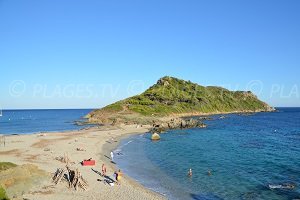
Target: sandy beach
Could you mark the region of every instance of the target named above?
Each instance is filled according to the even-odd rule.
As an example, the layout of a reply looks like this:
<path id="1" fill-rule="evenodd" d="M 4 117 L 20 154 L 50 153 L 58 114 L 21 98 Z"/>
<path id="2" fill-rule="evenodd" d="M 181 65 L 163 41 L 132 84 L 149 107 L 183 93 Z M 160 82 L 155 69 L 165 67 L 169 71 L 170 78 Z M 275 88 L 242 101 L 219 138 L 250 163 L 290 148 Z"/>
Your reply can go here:
<path id="1" fill-rule="evenodd" d="M 107 166 L 107 175 L 114 180 L 113 174 L 118 167 L 110 161 L 110 152 L 116 148 L 120 140 L 128 135 L 147 132 L 149 127 L 140 127 L 138 128 L 134 125 L 127 125 L 116 128 L 107 127 L 93 128 L 84 130 L 63 132 L 33 134 L 27 135 L 16 135 L 6 136 L 6 147 L 0 146 L 0 162 L 11 162 L 19 165 L 32 164 L 45 171 L 48 175 L 41 185 L 40 183 L 35 184 L 28 190 L 21 191 L 7 190 L 9 196 L 13 199 L 26 199 L 30 200 L 49 199 L 63 200 L 96 199 L 151 199 L 165 199 L 164 197 L 145 188 L 125 175 L 122 180 L 120 185 L 111 186 L 104 183 L 103 177 L 93 171 L 101 171 L 101 167 L 103 163 Z M 56 160 L 57 157 L 67 155 L 73 163 L 71 166 L 75 170 L 77 167 L 87 181 L 89 186 L 87 191 L 80 190 L 76 191 L 68 188 L 68 182 L 61 182 L 57 185 L 53 184 L 51 178 L 57 168 L 64 168 L 66 164 Z M 80 162 L 85 159 L 93 158 L 96 162 L 96 166 L 81 166 Z M 85 151 L 77 151 L 77 147 L 82 149 Z"/>

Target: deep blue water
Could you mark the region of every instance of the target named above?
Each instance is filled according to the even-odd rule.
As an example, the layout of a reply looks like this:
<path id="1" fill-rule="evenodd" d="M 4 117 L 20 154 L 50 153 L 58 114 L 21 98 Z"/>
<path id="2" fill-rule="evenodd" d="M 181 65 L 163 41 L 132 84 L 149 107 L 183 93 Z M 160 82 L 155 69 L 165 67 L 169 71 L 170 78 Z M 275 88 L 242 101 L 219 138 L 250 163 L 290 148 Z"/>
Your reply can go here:
<path id="1" fill-rule="evenodd" d="M 92 110 L 90 109 L 52 109 L 50 110 L 3 110 L 0 119 L 0 134 L 24 134 L 40 132 L 64 131 L 69 130 L 74 130 L 83 128 L 83 126 L 78 126 L 73 122 L 83 120 L 82 116 L 84 116 Z"/>
<path id="2" fill-rule="evenodd" d="M 259 113 L 249 116 L 229 115 L 224 119 L 219 119 L 219 116 L 214 116 L 214 120 L 204 122 L 209 126 L 205 129 L 173 130 L 161 135 L 161 140 L 157 142 L 151 142 L 149 133 L 131 137 L 122 141 L 117 151 L 121 151 L 122 155 L 117 155 L 116 160 L 119 167 L 126 173 L 147 187 L 166 195 L 170 199 L 209 199 L 213 200 L 224 199 L 228 200 L 241 199 L 250 199 L 281 200 L 300 199 L 300 108 L 279 108 L 279 112 L 269 113 Z M 281 185 L 287 183 L 296 184 L 295 190 L 279 189 L 268 189 L 269 184 Z M 189 168 L 193 168 L 193 176 L 189 179 L 187 172 Z M 207 173 L 208 169 L 213 173 L 210 177 Z"/>

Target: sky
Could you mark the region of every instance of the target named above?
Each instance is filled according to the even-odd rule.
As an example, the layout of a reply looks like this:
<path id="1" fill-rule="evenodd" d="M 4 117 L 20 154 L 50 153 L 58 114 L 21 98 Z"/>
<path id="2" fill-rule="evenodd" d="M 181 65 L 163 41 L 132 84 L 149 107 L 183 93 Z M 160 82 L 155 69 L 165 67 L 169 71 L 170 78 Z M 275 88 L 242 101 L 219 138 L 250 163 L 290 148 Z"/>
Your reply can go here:
<path id="1" fill-rule="evenodd" d="M 206 86 L 210 85 L 222 86 L 231 90 L 251 90 L 262 100 L 275 107 L 300 107 L 300 1 L 296 0 L 177 0 L 112 0 L 108 1 L 94 0 L 83 1 L 75 0 L 0 0 L 0 109 L 65 108 L 98 108 L 118 100 L 141 93 L 161 77 L 168 75 L 191 81 Z"/>

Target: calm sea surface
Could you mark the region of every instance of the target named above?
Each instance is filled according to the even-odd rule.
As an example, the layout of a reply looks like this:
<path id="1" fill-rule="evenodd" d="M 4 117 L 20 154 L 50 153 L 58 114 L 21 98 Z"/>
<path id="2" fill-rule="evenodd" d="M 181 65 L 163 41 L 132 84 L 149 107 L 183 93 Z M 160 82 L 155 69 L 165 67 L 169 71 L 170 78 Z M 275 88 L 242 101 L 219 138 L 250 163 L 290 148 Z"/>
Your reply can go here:
<path id="1" fill-rule="evenodd" d="M 229 115 L 224 119 L 220 119 L 220 116 L 213 116 L 214 120 L 206 121 L 208 127 L 204 129 L 173 130 L 161 135 L 161 140 L 157 142 L 151 142 L 149 133 L 131 137 L 122 141 L 116 152 L 122 152 L 116 156 L 118 167 L 145 186 L 165 195 L 170 199 L 186 199 L 207 200 L 224 199 L 228 200 L 243 199 L 287 200 L 300 199 L 300 108 L 279 108 L 279 112 L 269 113 L 259 113 L 251 116 Z M 286 184 L 292 184 L 297 187 L 291 190 L 282 188 L 270 189 L 269 184 L 279 186 Z M 189 179 L 187 172 L 189 168 L 193 168 L 193 176 Z M 207 170 L 211 170 L 212 175 L 208 176 Z"/>
<path id="2" fill-rule="evenodd" d="M 69 130 L 74 130 L 83 128 L 83 126 L 79 126 L 75 124 L 75 121 L 85 120 L 81 117 L 83 117 L 92 110 L 90 109 L 55 109 L 51 110 L 2 110 L 2 116 L 0 116 L 0 134 L 24 134 L 40 132 L 64 131 Z"/>

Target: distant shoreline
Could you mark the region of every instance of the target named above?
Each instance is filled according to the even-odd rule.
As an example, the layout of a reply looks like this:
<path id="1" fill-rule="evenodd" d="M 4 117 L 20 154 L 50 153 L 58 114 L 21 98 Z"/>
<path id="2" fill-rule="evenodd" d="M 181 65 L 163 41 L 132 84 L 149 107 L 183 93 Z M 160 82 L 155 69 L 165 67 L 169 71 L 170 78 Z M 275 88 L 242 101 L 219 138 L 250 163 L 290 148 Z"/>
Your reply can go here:
<path id="1" fill-rule="evenodd" d="M 226 112 L 222 112 L 204 113 L 196 112 L 177 114 L 172 114 L 168 116 L 162 117 L 158 116 L 154 116 L 155 120 L 165 122 L 170 120 L 174 118 L 184 118 L 195 117 L 220 115 L 237 114 L 252 114 L 264 112 L 275 112 L 279 111 L 280 108 L 298 108 L 296 107 L 276 107 L 275 110 L 271 111 L 261 111 L 263 110 L 255 111 L 242 111 Z M 106 126 L 108 125 L 104 125 L 98 124 L 94 122 L 89 122 L 85 121 L 82 125 L 76 124 L 80 119 L 74 121 L 73 122 L 77 128 L 67 130 L 63 130 L 43 131 L 38 131 L 22 133 L 16 133 L 18 132 L 12 133 L 1 133 L 0 131 L 0 135 L 10 136 L 11 135 L 28 135 L 35 134 L 54 133 L 59 132 L 64 133 L 72 131 L 76 131 L 87 130 L 94 127 L 101 126 Z M 43 111 L 52 110 L 86 110 L 84 109 L 30 109 L 26 110 L 26 109 L 23 111 L 28 111 L 32 110 L 36 111 L 37 110 Z M 16 109 L 17 110 L 5 110 L 8 111 L 22 111 L 24 110 L 20 110 Z M 85 117 L 83 116 L 80 118 L 82 119 Z M 145 125 L 151 125 L 149 124 L 142 124 Z M 134 124 L 138 124 L 136 123 L 131 123 Z"/>

